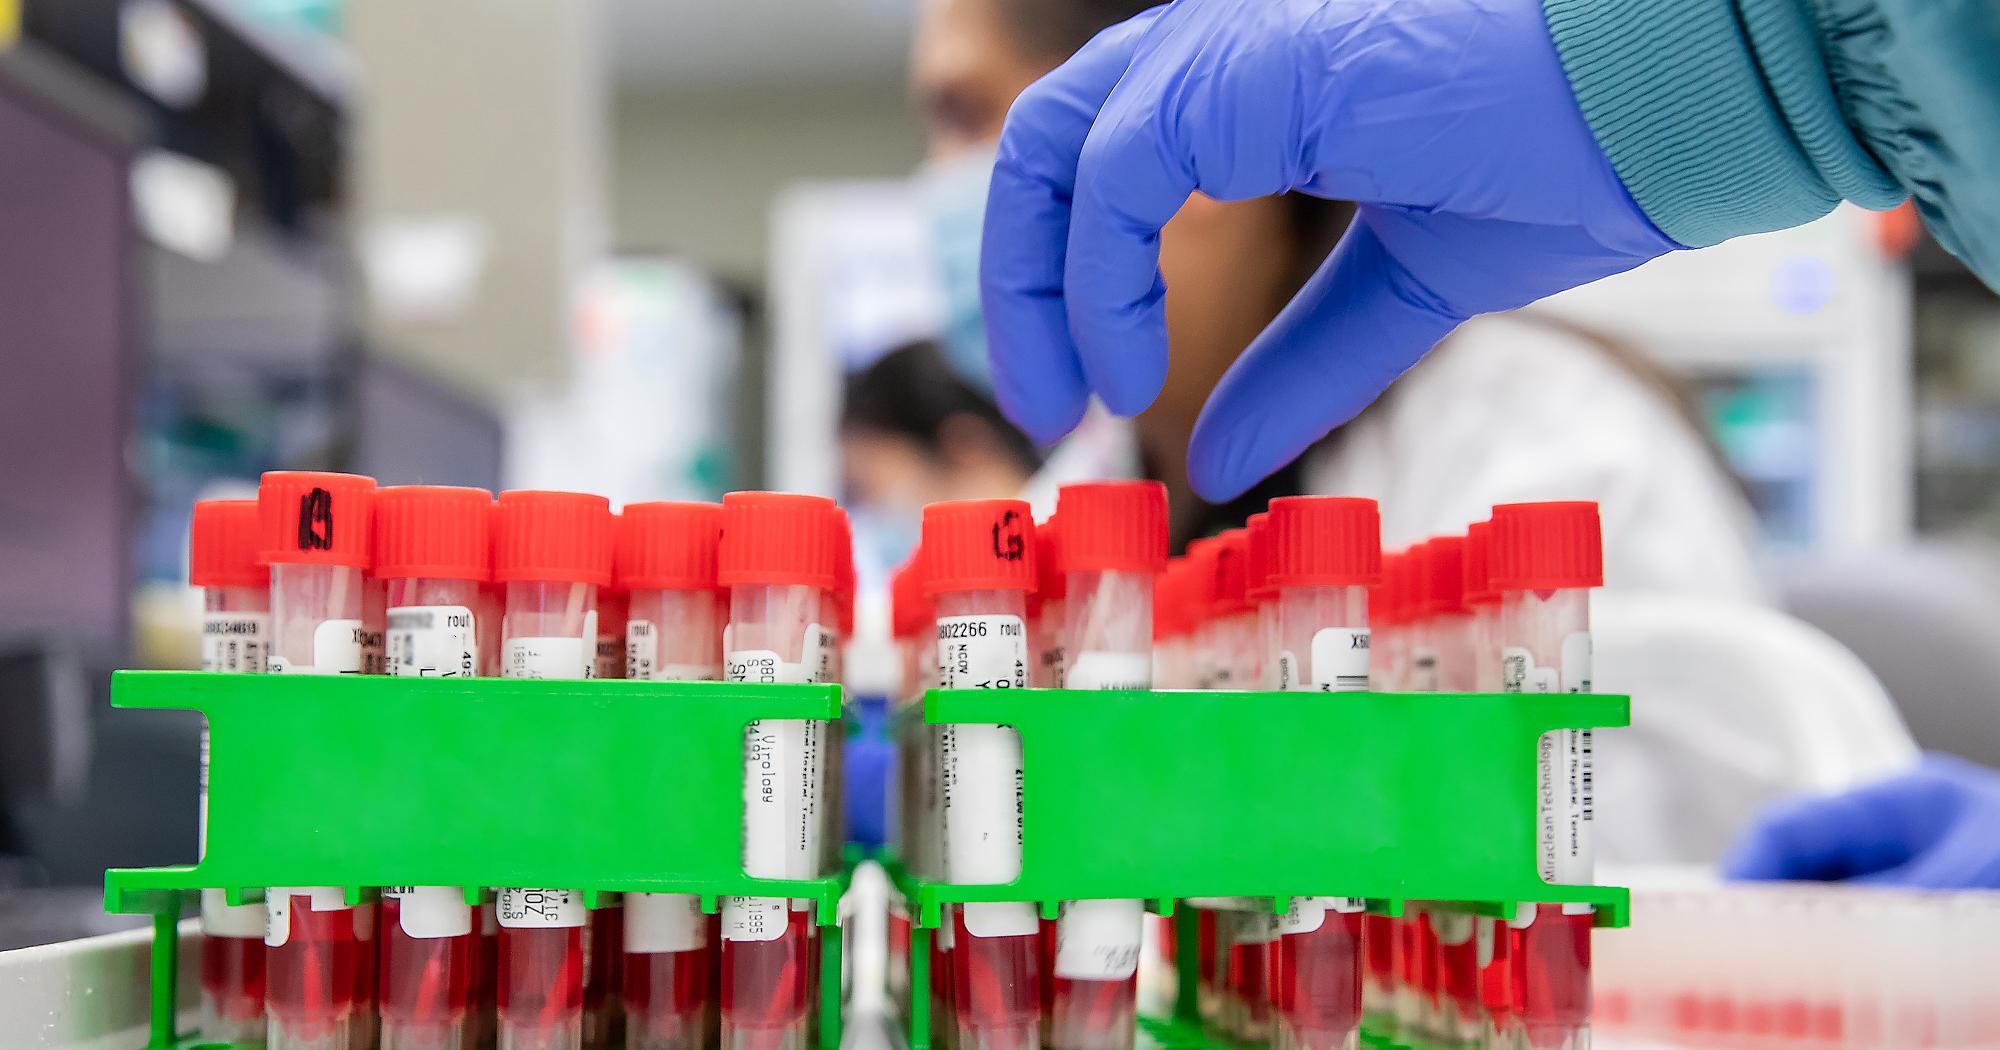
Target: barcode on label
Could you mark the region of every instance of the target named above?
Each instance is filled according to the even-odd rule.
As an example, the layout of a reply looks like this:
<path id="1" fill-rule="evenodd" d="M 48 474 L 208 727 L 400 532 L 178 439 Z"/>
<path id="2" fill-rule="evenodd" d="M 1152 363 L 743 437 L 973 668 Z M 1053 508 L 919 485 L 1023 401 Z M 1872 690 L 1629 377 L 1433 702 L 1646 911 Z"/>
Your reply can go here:
<path id="1" fill-rule="evenodd" d="M 1594 736 L 1592 731 L 1586 730 L 1578 733 L 1580 754 L 1580 796 L 1579 803 L 1582 821 L 1592 821 L 1594 815 L 1593 777 L 1594 773 L 1593 748 Z"/>

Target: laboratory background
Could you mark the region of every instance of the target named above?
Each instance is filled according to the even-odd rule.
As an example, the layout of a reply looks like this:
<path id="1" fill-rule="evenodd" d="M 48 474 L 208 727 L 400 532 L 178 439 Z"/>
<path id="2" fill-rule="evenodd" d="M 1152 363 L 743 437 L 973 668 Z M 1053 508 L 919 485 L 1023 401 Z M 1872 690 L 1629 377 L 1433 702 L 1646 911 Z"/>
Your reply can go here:
<path id="1" fill-rule="evenodd" d="M 163 964 L 146 915 L 106 911 L 106 872 L 194 863 L 208 745 L 197 713 L 112 707 L 112 672 L 201 668 L 204 596 L 189 578 L 196 501 L 256 499 L 266 471 L 336 472 L 409 485 L 594 493 L 614 508 L 759 490 L 835 498 L 851 540 L 852 626 L 838 638 L 847 751 L 835 787 L 850 857 L 893 857 L 900 813 L 896 716 L 923 683 L 905 646 L 913 599 L 895 591 L 939 500 L 1018 499 L 1042 523 L 1077 485 L 1145 476 L 1162 481 L 1174 555 L 1293 495 L 1379 499 L 1381 551 L 1410 551 L 1515 499 L 1603 501 L 1597 690 L 1630 695 L 1630 728 L 1598 730 L 1598 883 L 1633 887 L 1628 927 L 1595 931 L 1598 1046 L 2000 1046 L 2000 1019 L 1969 990 L 2000 975 L 2000 899 L 1974 891 L 1724 881 L 1716 867 L 1769 807 L 1864 785 L 1942 756 L 2000 768 L 2000 299 L 1930 236 L 1909 204 L 1880 213 L 1845 204 L 1807 225 L 1671 255 L 1468 329 L 1306 464 L 1220 507 L 1199 502 L 1177 457 L 1205 388 L 1130 425 L 1098 407 L 1060 444 L 1036 444 L 995 406 L 977 309 L 977 246 L 997 122 L 1043 52 L 1009 39 L 1008 0 L 0 0 L 0 1046 L 166 1050 L 147 975 Z M 1235 292 L 1300 249 L 1322 255 L 1346 217 L 1338 207 L 1248 220 L 1205 200 L 1169 273 L 1172 339 L 1227 348 L 1213 376 L 1270 315 Z M 903 871 L 866 862 L 842 903 L 849 1045 L 1034 1048 L 907 1029 L 914 904 L 897 903 Z M 1430 438 L 1464 448 L 1488 416 L 1562 400 L 1582 423 L 1460 472 L 1414 449 Z M 1175 1012 L 1172 951 L 1197 942 L 1155 913 L 1138 967 L 1140 1010 Z M 1229 1045 L 1322 1050 L 1257 1029 L 1255 994 L 1218 975 L 1214 1024 Z M 1755 1002 L 1863 1002 L 1886 979 L 1916 989 L 1834 1027 Z M 166 1028 L 198 1026 L 198 907 L 187 904 L 181 985 Z M 1544 386 L 1533 371 L 1544 343 L 1590 362 Z M 1395 1046 L 1513 1046 L 1479 1031 L 1409 1036 Z M 651 1044 L 591 1030 L 602 1046 L 708 1047 L 715 1032 Z M 1196 888 L 1175 923 L 1232 907 Z M 1487 469 L 1555 480 L 1530 491 L 1472 475 Z M 1052 1050 L 1121 1050 L 1103 1043 L 1043 1036 Z M 1624 427 L 1593 447 L 1596 418 Z M 467 790 L 505 790 L 503 770 Z"/>

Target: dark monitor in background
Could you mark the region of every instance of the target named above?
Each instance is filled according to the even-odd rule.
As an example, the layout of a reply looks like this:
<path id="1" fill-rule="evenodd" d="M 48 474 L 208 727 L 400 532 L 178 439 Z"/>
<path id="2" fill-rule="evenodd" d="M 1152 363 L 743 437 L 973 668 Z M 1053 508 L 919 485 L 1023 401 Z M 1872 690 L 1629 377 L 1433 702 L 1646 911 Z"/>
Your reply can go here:
<path id="1" fill-rule="evenodd" d="M 15 59 L 0 69 L 0 251 L 0 649 L 56 647 L 112 661 L 122 657 L 127 639 L 134 494 L 126 460 L 134 360 L 133 229 L 128 213 L 127 146 L 51 100 Z"/>
<path id="2" fill-rule="evenodd" d="M 352 396 L 354 406 L 353 447 L 348 469 L 376 478 L 382 484 L 447 484 L 483 487 L 496 492 L 501 485 L 504 462 L 504 430 L 496 413 L 480 400 L 434 376 L 372 353 L 363 353 L 353 377 Z"/>

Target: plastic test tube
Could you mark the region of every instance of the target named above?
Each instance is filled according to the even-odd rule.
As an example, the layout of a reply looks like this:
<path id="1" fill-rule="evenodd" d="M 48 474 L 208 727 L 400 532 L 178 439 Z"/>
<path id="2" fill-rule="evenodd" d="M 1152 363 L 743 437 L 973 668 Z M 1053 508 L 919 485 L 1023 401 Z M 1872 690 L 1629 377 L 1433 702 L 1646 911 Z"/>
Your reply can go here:
<path id="1" fill-rule="evenodd" d="M 1031 611 L 1030 636 L 1031 656 L 1030 685 L 1035 688 L 1059 688 L 1063 686 L 1065 666 L 1064 637 L 1067 580 L 1059 558 L 1059 518 L 1053 513 L 1035 529 L 1037 580 Z"/>
<path id="2" fill-rule="evenodd" d="M 924 581 L 936 607 L 937 682 L 945 689 L 1025 689 L 1028 683 L 1027 594 L 1035 585 L 1033 522 L 1027 502 L 999 499 L 938 503 L 925 507 L 923 518 Z M 980 902 L 948 907 L 947 921 L 953 924 L 952 974 L 959 1046 L 963 1050 L 1033 1050 L 1040 1045 L 1039 914 L 1029 902 Z M 941 747 L 946 872 L 951 883 L 984 884 L 1012 882 L 1020 873 L 1022 830 L 1020 812 L 1021 743 L 1017 731 L 1004 725 L 942 726 Z"/>
<path id="3" fill-rule="evenodd" d="M 1283 690 L 1331 693 L 1368 689 L 1371 645 L 1368 590 L 1382 575 L 1378 508 L 1372 500 L 1332 497 L 1288 497 L 1272 501 L 1270 513 L 1268 588 L 1274 593 L 1277 682 Z M 1357 1045 L 1362 1013 L 1363 901 L 1348 897 L 1298 897 L 1277 923 L 1278 938 L 1274 974 L 1276 1010 L 1274 1046 L 1281 1050 L 1349 1050 Z"/>
<path id="4" fill-rule="evenodd" d="M 1065 486 L 1058 491 L 1058 513 L 1062 525 L 1057 552 L 1067 577 L 1065 611 L 1066 687 L 1085 690 L 1150 689 L 1153 578 L 1166 567 L 1168 547 L 1165 487 L 1153 482 L 1100 482 Z M 1060 1050 L 1126 1050 L 1133 1044 L 1136 1006 L 1136 970 L 1142 935 L 1143 903 L 1136 900 L 1085 900 L 1064 903 L 1056 925 L 1049 1043 Z"/>
<path id="5" fill-rule="evenodd" d="M 511 491 L 500 494 L 494 525 L 494 577 L 507 589 L 503 622 L 504 675 L 515 678 L 586 679 L 595 674 L 596 593 L 610 581 L 612 566 L 612 515 L 603 497 L 567 492 Z M 577 1050 L 582 1044 L 582 1005 L 587 915 L 580 892 L 570 888 L 510 887 L 499 890 L 498 1035 L 500 1050 Z"/>
<path id="6" fill-rule="evenodd" d="M 722 520 L 722 507 L 712 503 L 654 502 L 626 505 L 618 527 L 617 579 L 630 596 L 623 641 L 623 678 L 659 681 L 719 681 L 722 677 L 722 608 L 716 592 L 716 555 Z M 698 894 L 628 893 L 623 900 L 623 998 L 627 1050 L 701 1050 L 719 1034 L 719 1017 L 710 979 L 718 951 L 711 943 L 709 918 L 702 911 Z"/>
<path id="7" fill-rule="evenodd" d="M 892 573 L 890 585 L 891 629 L 900 667 L 895 703 L 900 712 L 919 701 L 936 667 L 934 658 L 926 665 L 920 662 L 920 638 L 934 643 L 933 616 L 921 591 L 920 550 Z M 895 751 L 894 789 L 886 793 L 893 853 L 916 872 L 915 852 L 919 840 L 914 822 L 917 812 L 918 750 L 908 733 L 912 730 L 906 722 Z M 898 1016 L 909 1017 L 911 929 L 907 903 L 894 889 L 890 891 L 886 919 L 887 954 L 885 988 Z"/>
<path id="8" fill-rule="evenodd" d="M 836 584 L 839 539 L 838 508 L 824 497 L 742 491 L 725 496 L 717 578 L 730 589 L 730 614 L 724 662 L 726 681 L 759 683 L 814 682 L 830 667 L 833 633 L 824 622 L 826 595 Z M 723 900 L 721 1038 L 726 1050 L 802 1050 L 811 1040 L 812 970 L 811 902 L 759 897 L 730 897 Z M 744 868 L 752 878 L 803 879 L 817 878 L 821 854 L 818 776 L 824 771 L 820 754 L 825 726 L 806 720 L 753 720 L 745 729 Z"/>
<path id="9" fill-rule="evenodd" d="M 385 585 L 384 664 L 389 675 L 416 677 L 478 677 L 481 667 L 479 616 L 481 591 L 491 575 L 491 493 L 483 489 L 440 486 L 407 486 L 381 489 L 375 498 L 375 577 Z M 380 941 L 379 1004 L 384 1050 L 456 1050 L 467 1043 L 475 948 L 474 908 L 466 903 L 463 886 L 395 886 L 383 888 L 378 930 Z"/>
<path id="10" fill-rule="evenodd" d="M 1510 692 L 1589 692 L 1592 688 L 1589 591 L 1602 583 L 1602 541 L 1595 502 L 1554 502 L 1495 506 L 1489 553 L 1490 585 L 1502 594 L 1499 636 L 1503 690 Z M 1511 924 L 1515 1019 L 1520 1041 L 1536 1050 L 1578 1050 L 1589 1046 L 1591 908 L 1577 904 L 1526 904 Z M 1594 876 L 1592 734 L 1590 730 L 1557 730 L 1544 735 L 1538 747 L 1539 869 L 1545 883 L 1589 884 Z"/>
<path id="11" fill-rule="evenodd" d="M 1498 598 L 1489 585 L 1490 521 L 1470 524 L 1464 548 L 1461 596 L 1468 611 L 1468 652 L 1472 667 L 1472 690 L 1479 692 L 1501 692 L 1501 661 L 1496 643 Z M 1510 941 L 1505 923 L 1483 915 L 1474 919 L 1473 948 L 1482 1040 L 1498 1046 L 1509 1029 L 1513 991 Z M 1446 986 L 1456 988 L 1464 978 L 1455 968 L 1446 978 Z M 1454 959 L 1446 965 L 1456 967 L 1461 964 Z"/>
<path id="12" fill-rule="evenodd" d="M 622 893 L 599 893 L 597 907 L 589 912 L 584 938 L 586 956 L 583 993 L 583 1038 L 586 1045 L 600 1046 L 623 1042 L 624 1007 L 622 1001 L 624 914 Z M 626 643 L 629 595 L 613 576 L 613 583 L 599 590 L 595 637 L 592 644 L 593 677 L 604 679 L 626 678 Z M 613 515 L 613 534 L 617 536 L 622 515 Z"/>
<path id="13" fill-rule="evenodd" d="M 255 500 L 210 500 L 195 503 L 190 530 L 190 583 L 203 591 L 204 614 L 201 641 L 201 670 L 213 673 L 264 673 L 270 636 L 268 569 L 257 561 L 257 505 Z M 202 941 L 200 965 L 202 994 L 200 1031 L 204 1039 L 216 1042 L 262 1042 L 265 1037 L 265 908 L 259 903 L 228 905 L 222 889 L 205 888 L 200 892 Z M 205 725 L 202 733 L 199 825 L 204 852 L 208 786 L 208 733 Z"/>
<path id="14" fill-rule="evenodd" d="M 282 471 L 265 473 L 259 486 L 258 519 L 261 558 L 270 566 L 272 643 L 267 668 L 273 674 L 357 674 L 363 669 L 363 585 L 371 547 L 373 479 L 345 474 Z M 266 888 L 266 940 L 267 1040 L 272 1050 L 352 1050 L 359 1045 L 352 1032 L 358 969 L 357 916 L 340 887 Z"/>

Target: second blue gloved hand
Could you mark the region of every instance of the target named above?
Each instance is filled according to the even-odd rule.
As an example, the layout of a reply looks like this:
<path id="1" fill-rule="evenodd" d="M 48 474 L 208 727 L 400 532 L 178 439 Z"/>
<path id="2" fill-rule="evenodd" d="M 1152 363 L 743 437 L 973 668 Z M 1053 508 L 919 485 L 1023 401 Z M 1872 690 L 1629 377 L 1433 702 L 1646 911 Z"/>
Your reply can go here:
<path id="1" fill-rule="evenodd" d="M 1856 881 L 1930 888 L 2000 888 L 2000 773 L 1950 756 L 1931 755 L 1913 772 L 1842 794 L 1791 801 L 1768 810 L 1736 843 L 1722 868 L 1729 878 L 1757 880 Z"/>
<path id="2" fill-rule="evenodd" d="M 1213 501 L 1236 495 L 1351 418 L 1467 316 L 1511 308 L 1634 266 L 1676 247 L 1635 206 L 1592 136 L 1571 92 L 1536 0 L 1180 0 L 1107 30 L 1020 96 L 1008 116 L 992 181 L 982 247 L 983 301 L 996 394 L 1007 413 L 1036 439 L 1050 440 L 1076 425 L 1092 392 L 1120 415 L 1140 412 L 1159 394 L 1168 367 L 1158 232 L 1194 191 L 1228 201 L 1295 191 L 1360 202 L 1355 222 L 1326 263 L 1222 379 L 1195 427 L 1188 467 L 1195 490 Z"/>

